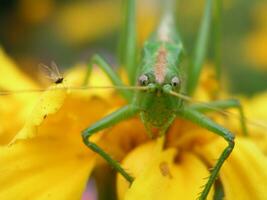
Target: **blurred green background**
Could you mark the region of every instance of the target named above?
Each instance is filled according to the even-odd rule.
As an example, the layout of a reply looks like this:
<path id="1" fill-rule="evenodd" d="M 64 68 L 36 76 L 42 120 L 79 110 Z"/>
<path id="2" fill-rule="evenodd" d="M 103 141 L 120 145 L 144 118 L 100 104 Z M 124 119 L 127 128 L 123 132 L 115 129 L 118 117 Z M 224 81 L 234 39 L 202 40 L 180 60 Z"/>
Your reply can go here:
<path id="1" fill-rule="evenodd" d="M 66 0 L 0 0 L 0 43 L 9 55 L 29 74 L 35 76 L 37 72 L 36 67 L 39 63 L 49 64 L 53 59 L 62 68 L 67 68 L 78 62 L 84 62 L 94 53 L 98 53 L 104 56 L 114 66 L 118 66 L 118 44 L 120 36 L 122 17 L 122 0 L 78 0 L 74 1 Z M 222 29 L 222 71 L 227 80 L 231 92 L 241 94 L 251 95 L 266 89 L 267 85 L 267 0 L 223 0 L 223 6 Z M 193 46 L 203 10 L 204 0 L 180 0 L 177 9 L 177 18 L 178 28 L 189 56 L 191 54 Z M 163 0 L 137 0 L 138 4 L 138 44 L 140 48 L 143 42 L 148 36 L 157 23 Z M 209 48 L 209 57 L 211 58 L 213 54 L 213 48 Z M 212 39 L 209 44 L 215 44 Z"/>

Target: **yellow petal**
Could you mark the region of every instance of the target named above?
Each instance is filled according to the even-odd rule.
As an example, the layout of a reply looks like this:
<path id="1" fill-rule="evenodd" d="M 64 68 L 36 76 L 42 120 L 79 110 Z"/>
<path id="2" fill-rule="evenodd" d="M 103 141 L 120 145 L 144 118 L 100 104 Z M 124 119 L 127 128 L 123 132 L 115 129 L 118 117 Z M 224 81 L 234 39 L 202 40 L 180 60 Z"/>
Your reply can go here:
<path id="1" fill-rule="evenodd" d="M 25 139 L 34 137 L 37 133 L 37 128 L 43 121 L 47 116 L 57 112 L 60 108 L 64 102 L 66 95 L 66 90 L 62 90 L 59 88 L 64 88 L 64 84 L 59 84 L 51 87 L 46 91 L 44 92 L 35 106 L 29 118 L 23 128 L 15 137 L 12 141 L 11 144 L 13 144 L 16 140 L 21 139 Z"/>
<path id="2" fill-rule="evenodd" d="M 0 48 L 0 72 L 1 76 L 0 83 L 0 88 L 5 89 L 13 90 L 22 89 L 27 89 L 31 88 L 33 89 L 37 88 L 37 86 L 30 78 L 26 76 L 20 71 L 12 60 L 6 55 L 4 51 Z"/>
<path id="3" fill-rule="evenodd" d="M 8 147 L 0 147 L 0 170 L 1 174 L 0 179 L 0 199 L 7 200 L 19 199 L 23 200 L 30 199 L 49 199 L 53 200 L 80 199 L 90 173 L 94 164 L 94 156 L 91 154 L 80 149 L 70 141 L 63 138 L 52 139 L 52 138 L 37 137 L 31 140 L 25 140 Z"/>
<path id="4" fill-rule="evenodd" d="M 209 101 L 215 97 L 218 93 L 219 88 L 217 79 L 216 78 L 216 73 L 213 66 L 211 64 L 207 63 L 205 66 L 205 70 L 201 73 L 200 80 L 196 91 L 194 95 L 194 98 L 199 101 L 203 101 L 204 102 Z"/>
<path id="5" fill-rule="evenodd" d="M 119 174 L 117 187 L 119 199 L 125 199 L 129 200 L 134 199 L 151 200 L 164 199 L 168 200 L 175 199 L 196 199 L 201 191 L 201 186 L 205 184 L 204 178 L 208 176 L 208 172 L 204 164 L 193 155 L 189 153 L 181 153 L 178 163 L 174 162 L 175 154 L 175 149 L 169 149 L 162 151 L 158 151 L 158 146 L 153 142 L 140 146 L 130 153 L 126 158 L 123 165 L 136 179 L 135 180 L 130 188 L 123 178 Z M 212 191 L 208 199 L 212 196 Z"/>
<path id="6" fill-rule="evenodd" d="M 26 113 L 24 112 L 24 108 L 22 108 L 23 104 L 22 104 L 10 96 L 0 96 L 0 145 L 3 145 L 8 143 L 21 128 L 23 125 L 24 118 Z M 10 119 L 12 119 L 12 124 L 10 120 Z"/>
<path id="7" fill-rule="evenodd" d="M 12 60 L 6 55 L 4 51 L 0 48 L 0 72 L 1 76 L 0 81 L 0 89 L 6 90 L 10 90 L 29 89 L 37 89 L 38 87 L 36 83 L 35 83 L 28 77 L 20 71 Z M 32 93 L 27 96 L 21 95 L 16 95 L 15 98 L 18 98 L 22 100 L 31 100 L 31 98 L 36 95 Z"/>
<path id="8" fill-rule="evenodd" d="M 220 172 L 220 178 L 224 187 L 225 195 L 226 200 L 263 200 L 267 199 L 267 170 L 267 160 L 266 158 L 255 144 L 248 139 L 236 138 L 236 145 L 233 152 L 224 164 Z M 204 157 L 211 163 L 214 163 L 214 158 L 218 158 L 223 149 L 226 145 L 223 140 L 217 140 L 205 147 L 201 147 L 201 149 L 199 149 L 199 153 Z"/>
<path id="9" fill-rule="evenodd" d="M 32 108 L 32 103 L 35 102 L 39 94 L 34 93 L 22 94 L 17 94 L 0 96 L 0 144 L 6 144 L 22 126 L 24 122 L 25 118 L 29 113 Z M 0 82 L 0 90 L 8 90 L 31 89 L 37 89 L 38 87 L 31 79 L 24 74 L 18 69 L 13 61 L 6 55 L 4 51 L 0 47 L 0 77 L 1 75 Z M 12 118 L 12 125 L 10 122 Z"/>
<path id="10" fill-rule="evenodd" d="M 247 117 L 249 122 L 248 122 L 250 130 L 254 135 L 255 133 L 256 132 L 265 132 L 267 125 L 267 107 L 266 103 L 267 97 L 267 92 L 264 92 L 248 100 L 244 101 L 244 103 L 245 113 Z"/>

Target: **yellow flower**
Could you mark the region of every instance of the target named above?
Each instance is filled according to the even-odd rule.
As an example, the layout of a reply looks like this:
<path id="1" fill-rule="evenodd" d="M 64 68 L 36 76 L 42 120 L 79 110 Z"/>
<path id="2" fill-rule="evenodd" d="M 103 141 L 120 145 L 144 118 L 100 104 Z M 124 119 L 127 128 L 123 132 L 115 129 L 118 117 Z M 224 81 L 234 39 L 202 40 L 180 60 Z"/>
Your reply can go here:
<path id="1" fill-rule="evenodd" d="M 267 49 L 266 45 L 267 41 L 267 24 L 266 22 L 267 16 L 266 12 L 267 6 L 266 2 L 261 2 L 263 3 L 258 4 L 253 8 L 252 13 L 253 19 L 255 26 L 255 30 L 252 31 L 245 40 L 244 43 L 245 45 L 243 49 L 244 49 L 245 58 L 249 58 L 247 62 L 251 62 L 255 66 L 265 70 L 267 69 Z"/>
<path id="2" fill-rule="evenodd" d="M 113 31 L 119 26 L 119 14 L 120 12 L 118 4 L 119 3 L 108 1 L 84 2 L 75 2 L 64 6 L 57 12 L 56 21 L 57 32 L 64 41 L 73 45 L 81 44 L 85 41 L 93 41 L 104 35 Z M 72 24 L 76 24 L 76 28 L 74 30 Z"/>
<path id="3" fill-rule="evenodd" d="M 3 135 L 17 135 L 12 139 L 12 144 L 0 146 L 0 199 L 80 199 L 88 178 L 93 169 L 104 163 L 98 160 L 96 154 L 89 150 L 83 143 L 80 135 L 81 131 L 125 103 L 114 90 L 96 90 L 76 91 L 53 89 L 49 89 L 33 100 L 25 95 L 14 95 L 14 102 L 20 106 L 29 101 L 34 104 L 33 109 L 23 121 L 24 126 L 14 132 L 9 128 L 18 122 L 16 114 L 20 116 L 20 110 L 10 107 L 4 112 L 1 106 L 1 126 L 4 120 L 6 125 L 1 128 Z M 223 139 L 191 123 L 178 119 L 174 122 L 166 137 L 166 145 L 163 149 L 163 138 L 152 141 L 147 139 L 143 125 L 137 117 L 118 124 L 111 128 L 102 132 L 91 138 L 117 159 L 123 161 L 123 166 L 136 177 L 131 187 L 118 174 L 117 187 L 119 199 L 195 199 L 201 190 L 200 186 L 206 183 L 205 179 L 209 174 L 208 168 L 212 166 L 222 151 L 226 144 Z M 236 146 L 232 154 L 222 167 L 219 180 L 223 187 L 226 199 L 267 199 L 267 175 L 266 171 L 267 163 L 266 157 L 252 139 L 238 136 L 236 140 Z M 85 72 L 85 68 L 76 68 L 66 76 L 64 83 L 51 86 L 52 87 L 64 87 L 81 85 Z M 21 74 L 16 74 L 17 78 L 13 80 L 14 87 L 9 88 L 8 81 L 8 74 L 2 74 L 6 80 L 0 83 L 1 89 L 15 89 L 16 85 L 27 85 L 28 78 Z M 94 70 L 89 85 L 111 85 L 106 77 L 99 70 Z M 5 67 L 8 71 L 15 70 L 14 66 L 9 63 L 5 63 Z M 9 103 L 11 96 L 0 98 L 1 103 Z M 9 59 L 2 53 L 0 63 Z M 212 199 L 215 189 L 214 187 L 207 198 Z M 232 123 L 229 128 L 235 128 L 236 124 Z M 1 144 L 8 144 L 11 140 L 7 142 L 1 141 Z M 202 90 L 207 84 L 201 84 Z M 9 110 L 14 117 L 8 115 Z M 218 115 L 212 115 L 216 120 Z M 7 114 L 8 119 L 2 117 Z M 35 87 L 28 84 L 30 88 Z"/>
<path id="4" fill-rule="evenodd" d="M 120 1 L 98 1 L 94 2 L 80 2 L 72 3 L 61 8 L 56 15 L 56 23 L 57 31 L 60 36 L 64 41 L 73 45 L 81 44 L 85 41 L 93 41 L 110 33 L 118 29 L 122 18 L 121 14 Z M 156 19 L 159 15 L 159 4 L 151 4 L 151 2 L 139 1 L 137 5 L 137 28 L 139 31 L 138 44 L 142 45 L 156 25 Z M 74 30 L 72 24 L 76 24 L 76 28 Z"/>

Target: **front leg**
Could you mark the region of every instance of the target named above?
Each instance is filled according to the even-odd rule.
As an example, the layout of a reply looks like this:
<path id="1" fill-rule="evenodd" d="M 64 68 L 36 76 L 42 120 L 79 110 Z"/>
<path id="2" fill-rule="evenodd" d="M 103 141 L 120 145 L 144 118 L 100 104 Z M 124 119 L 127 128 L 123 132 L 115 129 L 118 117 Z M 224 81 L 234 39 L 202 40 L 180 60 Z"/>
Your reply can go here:
<path id="1" fill-rule="evenodd" d="M 120 163 L 113 159 L 112 159 L 110 155 L 108 154 L 97 145 L 89 140 L 90 137 L 101 130 L 112 126 L 116 124 L 121 121 L 125 120 L 135 115 L 138 111 L 138 109 L 134 106 L 130 105 L 122 108 L 112 113 L 94 124 L 90 127 L 82 131 L 82 135 L 83 141 L 87 147 L 88 147 L 92 150 L 97 153 L 101 156 L 113 167 L 130 183 L 132 183 L 134 179 L 134 178 L 127 173 L 121 166 Z"/>
<path id="2" fill-rule="evenodd" d="M 234 147 L 234 135 L 228 130 L 222 127 L 214 122 L 213 121 L 202 114 L 190 108 L 183 108 L 182 110 L 177 113 L 177 115 L 178 115 L 185 119 L 192 121 L 192 122 L 197 124 L 202 127 L 207 129 L 223 137 L 228 143 L 228 145 L 224 150 L 218 160 L 211 172 L 210 176 L 199 198 L 201 200 L 205 200 L 210 190 L 212 185 L 216 179 L 218 175 L 220 169 L 225 161 L 231 153 Z"/>

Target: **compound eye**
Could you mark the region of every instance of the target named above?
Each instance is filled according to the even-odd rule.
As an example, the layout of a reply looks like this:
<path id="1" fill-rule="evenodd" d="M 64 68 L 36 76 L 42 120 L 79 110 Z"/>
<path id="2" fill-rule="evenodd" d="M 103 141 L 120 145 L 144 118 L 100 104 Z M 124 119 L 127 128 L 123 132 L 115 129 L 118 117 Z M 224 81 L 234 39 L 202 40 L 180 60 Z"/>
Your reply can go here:
<path id="1" fill-rule="evenodd" d="M 139 84 L 139 85 L 144 86 L 148 85 L 148 77 L 145 75 L 141 75 L 138 80 Z"/>
<path id="2" fill-rule="evenodd" d="M 180 84 L 180 79 L 177 77 L 173 77 L 171 81 L 171 85 L 174 87 L 178 87 Z"/>

